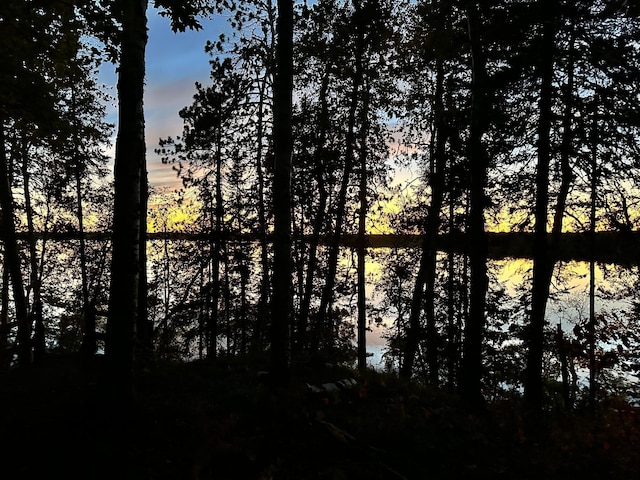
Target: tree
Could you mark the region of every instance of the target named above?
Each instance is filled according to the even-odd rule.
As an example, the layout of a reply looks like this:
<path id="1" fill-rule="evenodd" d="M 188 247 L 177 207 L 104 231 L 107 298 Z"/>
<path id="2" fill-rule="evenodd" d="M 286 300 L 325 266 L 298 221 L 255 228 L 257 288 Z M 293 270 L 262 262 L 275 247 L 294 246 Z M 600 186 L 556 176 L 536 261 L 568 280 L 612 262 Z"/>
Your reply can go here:
<path id="1" fill-rule="evenodd" d="M 147 190 L 143 100 L 144 92 L 147 7 L 148 0 L 124 0 L 114 6 L 113 16 L 120 22 L 121 27 L 115 44 L 119 47 L 118 70 L 118 102 L 119 114 L 114 173 L 114 187 L 115 191 L 109 314 L 107 328 L 106 354 L 110 364 L 110 375 L 116 395 L 130 396 L 133 384 L 134 349 L 137 330 L 146 315 L 140 301 L 142 292 L 146 289 L 144 282 L 146 271 L 144 263 Z M 155 5 L 165 9 L 160 13 L 171 17 L 173 31 L 183 31 L 187 28 L 201 28 L 195 16 L 212 13 L 217 8 L 217 2 L 202 2 L 195 6 L 169 0 L 156 0 Z"/>
<path id="2" fill-rule="evenodd" d="M 525 397 L 530 409 L 537 411 L 542 408 L 542 352 L 544 341 L 544 323 L 546 304 L 549 293 L 549 279 L 553 270 L 553 263 L 550 259 L 547 244 L 547 227 L 549 198 L 548 189 L 551 154 L 551 143 L 550 134 L 552 118 L 553 73 L 555 50 L 555 35 L 557 15 L 553 2 L 542 0 L 539 4 L 540 11 L 545 13 L 541 20 L 542 28 L 541 32 L 540 49 L 537 71 L 540 78 L 540 90 L 537 153 L 536 196 L 532 295 L 531 318 L 528 335 L 529 352 L 525 380 Z"/>
<path id="3" fill-rule="evenodd" d="M 349 76 L 349 66 L 342 66 L 346 41 L 341 23 L 346 15 L 343 5 L 333 1 L 324 1 L 309 7 L 303 7 L 300 17 L 300 32 L 296 43 L 298 47 L 296 64 L 309 66 L 296 72 L 296 80 L 301 98 L 296 105 L 294 122 L 295 128 L 296 178 L 301 180 L 293 183 L 293 193 L 297 208 L 294 220 L 297 235 L 304 236 L 308 231 L 308 243 L 300 242 L 296 251 L 298 286 L 300 301 L 296 326 L 294 347 L 299 351 L 308 347 L 315 352 L 332 333 L 324 325 L 324 319 L 331 307 L 327 296 L 335 286 L 336 270 L 323 262 L 320 240 L 322 235 L 331 236 L 342 225 L 346 200 L 342 187 L 346 179 L 339 180 L 340 172 L 351 168 L 343 157 L 346 145 L 342 115 L 349 117 L 350 102 L 342 94 L 340 87 L 342 79 Z M 338 247 L 332 239 L 329 246 L 327 264 L 331 264 L 331 259 L 337 261 Z M 317 289 L 322 291 L 318 314 L 313 309 Z M 324 277 L 324 289 L 320 285 L 319 277 Z M 313 182 L 304 182 L 304 177 L 310 177 Z M 327 275 L 319 274 L 325 266 Z M 337 196 L 335 206 L 330 199 Z M 336 227 L 329 225 L 333 217 Z M 333 192 L 340 187 L 336 196 Z M 339 97 L 332 101 L 334 95 Z"/>
<path id="4" fill-rule="evenodd" d="M 356 27 L 354 58 L 355 65 L 349 75 L 351 75 L 351 88 L 348 99 L 345 140 L 344 165 L 335 207 L 335 223 L 330 242 L 327 260 L 327 271 L 313 331 L 312 350 L 317 350 L 323 332 L 330 340 L 333 330 L 330 318 L 334 295 L 340 240 L 344 221 L 348 190 L 355 161 L 355 142 L 357 113 L 363 80 L 363 66 L 366 44 L 363 17 L 358 3 L 355 11 L 351 14 Z M 349 15 L 349 13 L 342 13 L 338 7 L 336 13 Z M 339 31 L 340 35 L 345 35 L 345 31 Z M 344 45 L 335 45 L 340 49 Z"/>
<path id="5" fill-rule="evenodd" d="M 367 182 L 368 178 L 367 169 L 368 147 L 367 140 L 368 130 L 369 102 L 368 87 L 365 83 L 365 94 L 361 111 L 361 127 L 359 157 L 360 180 L 359 189 L 358 236 L 357 257 L 357 304 L 358 308 L 357 331 L 357 360 L 358 370 L 364 373 L 366 369 L 366 360 L 367 356 L 366 347 L 367 316 L 366 295 L 366 222 L 368 209 L 367 192 Z"/>
<path id="6" fill-rule="evenodd" d="M 428 64 L 433 64 L 432 68 L 435 72 L 433 91 L 413 93 L 420 98 L 428 98 L 428 110 L 423 114 L 429 118 L 429 138 L 427 182 L 430 188 L 431 201 L 427 211 L 424 223 L 424 238 L 421 248 L 421 256 L 414 286 L 403 362 L 400 371 L 400 377 L 411 378 L 415 358 L 421 339 L 426 336 L 427 364 L 429 371 L 429 381 L 434 384 L 438 384 L 438 334 L 435 315 L 435 296 L 437 269 L 437 237 L 440 232 L 441 216 L 445 191 L 446 169 L 448 156 L 447 145 L 452 127 L 452 115 L 448 114 L 444 103 L 446 94 L 450 96 L 451 92 L 445 93 L 444 75 L 446 62 L 457 31 L 449 22 L 452 15 L 451 6 L 446 2 L 435 2 L 435 4 L 423 3 L 416 10 L 414 14 L 418 19 L 433 22 L 434 28 L 425 31 L 416 25 L 412 29 L 413 38 L 409 39 L 409 45 L 416 50 L 416 56 Z M 415 72 L 415 89 L 419 89 L 422 84 L 422 78 L 425 73 L 421 61 L 420 72 Z M 423 310 L 426 318 L 426 335 L 420 319 Z M 415 112 L 416 116 L 422 120 L 422 112 Z M 413 69 L 415 65 L 408 65 L 408 69 Z M 414 99 L 413 103 L 421 103 Z"/>
<path id="7" fill-rule="evenodd" d="M 143 97 L 145 70 L 145 50 L 147 39 L 146 19 L 147 0 L 134 0 L 121 3 L 119 15 L 122 25 L 119 43 L 120 47 L 118 78 L 118 128 L 114 172 L 115 184 L 111 274 L 109 312 L 105 353 L 110 365 L 111 386 L 115 395 L 130 396 L 133 392 L 133 376 L 135 335 L 138 316 L 140 277 L 143 266 L 140 261 L 142 206 L 141 202 L 143 175 L 146 160 L 145 153 Z"/>
<path id="8" fill-rule="evenodd" d="M 2 218 L 0 224 L 4 246 L 4 267 L 9 274 L 11 281 L 18 325 L 18 356 L 20 364 L 24 366 L 30 364 L 32 360 L 31 347 L 31 332 L 32 326 L 29 319 L 26 299 L 24 291 L 24 284 L 21 271 L 21 266 L 15 228 L 13 201 L 5 142 L 4 115 L 0 120 L 0 205 L 2 209 Z"/>
<path id="9" fill-rule="evenodd" d="M 176 152 L 181 161 L 188 161 L 189 167 L 181 173 L 185 185 L 199 187 L 205 207 L 203 213 L 209 217 L 209 250 L 211 270 L 208 286 L 208 294 L 209 302 L 206 328 L 207 346 L 207 355 L 211 358 L 215 358 L 217 350 L 217 339 L 220 332 L 220 300 L 223 290 L 221 264 L 225 265 L 224 273 L 228 273 L 228 257 L 225 236 L 227 235 L 225 199 L 223 193 L 224 176 L 222 171 L 229 172 L 231 160 L 235 157 L 234 142 L 238 139 L 241 129 L 239 125 L 245 117 L 242 111 L 248 102 L 248 89 L 250 81 L 243 72 L 236 72 L 230 58 L 222 59 L 218 57 L 211 61 L 213 86 L 205 87 L 196 83 L 197 92 L 192 105 L 181 110 L 180 115 L 185 123 L 184 134 L 180 144 L 175 144 Z M 228 312 L 228 304 L 224 311 Z"/>
<path id="10" fill-rule="evenodd" d="M 552 6 L 543 2 L 539 4 L 535 15 L 540 26 L 538 41 L 534 42 L 539 54 L 533 57 L 536 62 L 536 77 L 540 82 L 540 98 L 537 108 L 538 112 L 535 229 L 534 266 L 531 319 L 527 340 L 529 348 L 525 380 L 525 397 L 531 411 L 540 412 L 544 401 L 542 361 L 544 350 L 545 311 L 556 259 L 555 255 L 563 228 L 564 217 L 569 213 L 579 226 L 580 215 L 589 218 L 593 212 L 569 212 L 581 204 L 577 188 L 571 190 L 572 185 L 579 181 L 578 171 L 583 170 L 591 181 L 582 183 L 586 189 L 595 191 L 593 159 L 586 154 L 600 149 L 593 146 L 593 122 L 597 122 L 596 136 L 610 139 L 596 160 L 602 164 L 596 170 L 601 178 L 633 178 L 633 169 L 620 149 L 620 145 L 631 145 L 629 132 L 635 128 L 628 121 L 623 93 L 634 80 L 633 52 L 625 47 L 637 28 L 637 22 L 632 13 L 615 1 L 596 2 L 569 2 Z M 547 234 L 550 206 L 554 193 L 556 198 L 550 240 Z M 601 101 L 608 106 L 602 109 L 607 115 L 598 114 L 592 105 Z M 554 183 L 559 176 L 559 185 L 556 193 L 548 187 Z M 557 157 L 558 168 L 550 168 Z M 572 206 L 570 192 L 574 197 Z"/>
<path id="11" fill-rule="evenodd" d="M 88 252 L 85 228 L 85 209 L 83 204 L 88 189 L 85 185 L 90 182 L 94 176 L 100 179 L 106 177 L 105 164 L 108 158 L 100 151 L 98 146 L 108 144 L 108 137 L 112 126 L 104 123 L 105 110 L 98 94 L 98 88 L 92 70 L 96 65 L 96 59 L 88 57 L 79 56 L 78 65 L 69 72 L 71 83 L 68 87 L 67 102 L 64 114 L 69 126 L 65 135 L 61 139 L 64 146 L 69 145 L 62 154 L 65 161 L 64 172 L 66 183 L 70 184 L 75 205 L 75 214 L 77 222 L 79 258 L 80 266 L 83 331 L 82 352 L 88 356 L 94 356 L 97 347 L 96 330 L 96 297 L 91 291 Z"/>
<path id="12" fill-rule="evenodd" d="M 293 145 L 292 130 L 293 50 L 293 29 L 294 21 L 292 0 L 278 0 L 277 38 L 275 53 L 275 76 L 273 90 L 273 109 L 274 113 L 273 130 L 274 155 L 273 198 L 274 229 L 273 240 L 274 261 L 272 302 L 271 307 L 271 352 L 272 374 L 276 383 L 288 382 L 289 334 L 292 316 L 292 297 L 291 222 L 291 161 Z"/>
<path id="13" fill-rule="evenodd" d="M 488 285 L 487 274 L 487 242 L 485 233 L 484 216 L 486 198 L 485 194 L 488 161 L 486 149 L 481 138 L 488 129 L 491 107 L 486 55 L 482 32 L 486 28 L 483 24 L 477 8 L 473 2 L 468 2 L 464 8 L 467 17 L 472 67 L 471 117 L 467 152 L 469 164 L 470 211 L 468 221 L 470 276 L 470 313 L 465 326 L 460 388 L 465 401 L 475 408 L 483 403 L 481 390 L 482 368 L 482 344 L 485 321 L 486 293 Z"/>
<path id="14" fill-rule="evenodd" d="M 14 169 L 18 168 L 17 161 L 21 160 L 23 179 L 27 181 L 23 186 L 30 204 L 27 163 L 27 152 L 30 145 L 49 147 L 57 129 L 62 128 L 62 124 L 59 120 L 57 81 L 66 64 L 72 62 L 80 46 L 72 40 L 68 43 L 64 37 L 78 27 L 69 5 L 62 4 L 50 5 L 46 2 L 30 4 L 26 2 L 11 2 L 0 7 L 1 24 L 3 42 L 1 62 L 5 66 L 0 80 L 2 93 L 0 97 L 0 141 L 2 145 L 0 153 L 0 205 L 3 211 L 2 228 L 4 245 L 5 265 L 11 278 L 18 328 L 18 360 L 21 365 L 31 364 L 33 351 L 32 337 L 33 319 L 29 314 L 29 307 L 22 274 L 18 243 L 16 237 L 16 218 L 13 193 Z M 33 236 L 30 243 L 31 271 L 31 284 L 34 289 L 34 304 L 39 310 L 39 278 Z M 39 353 L 43 351 L 44 335 L 42 321 L 38 322 Z M 32 233 L 33 231 L 31 204 L 26 208 Z M 11 151 L 6 149 L 11 139 Z M 9 139 L 9 132 L 13 132 L 13 138 Z"/>
<path id="15" fill-rule="evenodd" d="M 371 120 L 387 105 L 380 106 L 377 96 L 386 83 L 382 81 L 384 69 L 381 60 L 386 52 L 389 34 L 383 21 L 387 6 L 382 2 L 353 2 L 353 8 L 329 2 L 317 6 L 328 9 L 334 16 L 332 20 L 334 32 L 328 40 L 320 39 L 328 45 L 320 50 L 324 55 L 323 61 L 329 64 L 321 66 L 325 71 L 321 73 L 322 96 L 326 94 L 330 79 L 323 75 L 336 74 L 339 83 L 345 83 L 350 87 L 345 93 L 346 124 L 339 124 L 336 129 L 344 131 L 343 147 L 334 139 L 324 138 L 321 143 L 335 141 L 329 148 L 320 145 L 321 151 L 328 160 L 333 152 L 341 152 L 343 163 L 333 214 L 334 222 L 330 236 L 326 265 L 327 270 L 313 330 L 312 350 L 316 350 L 322 336 L 325 336 L 325 346 L 331 346 L 334 339 L 333 309 L 341 238 L 344 233 L 346 218 L 349 211 L 349 194 L 353 174 L 357 167 L 365 169 L 360 174 L 365 176 L 374 171 L 370 161 L 372 151 L 379 147 L 372 142 L 377 128 Z M 366 221 L 366 189 L 361 188 L 359 222 Z M 359 335 L 364 338 L 366 318 L 360 316 Z M 358 310 L 364 315 L 365 307 L 361 296 Z M 360 345 L 360 364 L 364 364 L 362 357 L 366 352 Z M 322 105 L 321 113 L 323 117 L 327 107 Z M 322 181 L 318 186 L 331 188 Z M 316 219 L 326 217 L 323 211 Z M 320 227 L 316 222 L 314 236 Z M 355 25 L 354 33 L 348 25 Z M 364 250 L 360 251 L 359 257 L 364 256 Z M 364 294 L 364 288 L 360 282 L 360 289 Z M 321 205 L 325 202 L 320 193 Z M 328 131 L 322 129 L 323 135 Z M 360 223 L 360 229 L 365 227 Z"/>
<path id="16" fill-rule="evenodd" d="M 218 41 L 208 41 L 205 49 L 212 57 L 212 86 L 196 85 L 197 90 L 193 104 L 179 112 L 185 123 L 182 137 L 161 140 L 160 154 L 165 162 L 171 162 L 186 188 L 196 187 L 199 202 L 203 204 L 202 215 L 203 227 L 208 229 L 210 259 L 205 258 L 206 248 L 201 253 L 211 279 L 203 284 L 207 306 L 202 312 L 209 323 L 227 343 L 227 355 L 243 344 L 249 345 L 252 352 L 261 351 L 264 344 L 270 293 L 270 247 L 267 237 L 271 208 L 264 203 L 271 184 L 265 173 L 265 162 L 270 159 L 272 83 L 274 10 L 269 2 L 255 2 L 244 6 L 233 15 L 231 22 L 235 35 L 221 35 Z M 246 321 L 255 283 L 244 285 L 245 280 L 258 277 L 250 273 L 253 268 L 260 268 L 257 302 L 257 316 L 252 325 Z M 255 256 L 242 247 L 243 236 L 256 234 L 260 245 Z M 243 325 L 239 339 L 233 321 Z M 249 332 L 252 343 L 247 344 Z"/>

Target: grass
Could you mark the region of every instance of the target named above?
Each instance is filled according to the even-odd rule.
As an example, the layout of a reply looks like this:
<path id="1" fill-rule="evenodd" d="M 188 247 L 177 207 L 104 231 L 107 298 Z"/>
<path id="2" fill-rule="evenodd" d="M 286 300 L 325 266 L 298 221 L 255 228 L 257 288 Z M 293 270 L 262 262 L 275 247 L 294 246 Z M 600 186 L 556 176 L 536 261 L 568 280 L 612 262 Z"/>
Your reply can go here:
<path id="1" fill-rule="evenodd" d="M 44 366 L 10 371 L 0 376 L 0 432 L 5 444 L 0 465 L 0 478 L 165 479 L 440 479 L 542 479 L 579 478 L 640 479 L 640 413 L 621 404 L 605 406 L 597 416 L 551 412 L 539 419 L 535 429 L 526 428 L 517 400 L 489 405 L 482 414 L 468 414 L 453 394 L 403 382 L 385 374 L 369 373 L 364 378 L 345 368 L 302 364 L 294 366 L 290 385 L 279 389 L 270 386 L 256 365 L 240 362 L 158 363 L 139 375 L 135 406 L 125 414 L 107 402 L 100 388 L 102 366 L 99 360 L 87 366 L 74 356 L 49 359 Z M 317 385 L 350 377 L 358 379 L 356 387 L 335 393 L 312 394 L 307 384 Z"/>

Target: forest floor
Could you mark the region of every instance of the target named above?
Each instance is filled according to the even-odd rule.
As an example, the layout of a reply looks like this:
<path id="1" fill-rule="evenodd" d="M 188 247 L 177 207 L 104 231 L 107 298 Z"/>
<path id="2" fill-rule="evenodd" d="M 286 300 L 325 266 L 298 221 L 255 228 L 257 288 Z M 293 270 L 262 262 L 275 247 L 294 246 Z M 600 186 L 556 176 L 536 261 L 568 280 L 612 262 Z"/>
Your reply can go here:
<path id="1" fill-rule="evenodd" d="M 116 479 L 288 479 L 372 479 L 630 479 L 640 479 L 640 410 L 608 407 L 594 416 L 551 412 L 538 420 L 533 428 L 527 428 L 515 401 L 489 405 L 481 414 L 468 414 L 452 394 L 409 384 L 376 372 L 363 377 L 348 369 L 304 364 L 294 367 L 289 387 L 276 389 L 256 369 L 241 363 L 199 362 L 184 364 L 159 364 L 139 376 L 135 407 L 126 415 L 114 411 L 99 391 L 101 364 L 85 365 L 72 356 L 51 359 L 42 366 L 0 374 L 0 436 L 4 445 L 0 450 L 0 479 Z M 331 392 L 313 393 L 309 387 L 349 378 L 355 379 L 357 384 Z"/>

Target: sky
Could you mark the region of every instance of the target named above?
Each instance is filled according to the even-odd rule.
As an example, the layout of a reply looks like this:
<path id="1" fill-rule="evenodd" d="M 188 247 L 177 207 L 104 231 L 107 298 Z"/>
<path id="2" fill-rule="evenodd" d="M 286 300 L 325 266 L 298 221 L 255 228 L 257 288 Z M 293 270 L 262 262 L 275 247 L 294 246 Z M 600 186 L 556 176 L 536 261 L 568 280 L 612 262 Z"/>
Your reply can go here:
<path id="1" fill-rule="evenodd" d="M 195 91 L 195 81 L 205 85 L 209 84 L 209 64 L 210 56 L 203 51 L 207 40 L 217 40 L 221 32 L 229 34 L 230 30 L 226 18 L 219 16 L 209 19 L 201 19 L 202 29 L 198 31 L 188 31 L 181 33 L 172 33 L 168 19 L 160 16 L 151 5 L 148 11 L 148 42 L 146 50 L 146 77 L 145 104 L 147 155 L 147 165 L 151 187 L 161 190 L 173 190 L 180 187 L 181 183 L 170 165 L 163 165 L 155 152 L 160 138 L 181 136 L 183 125 L 178 113 L 184 107 L 191 104 Z M 108 111 L 108 122 L 117 124 L 116 81 L 116 65 L 106 63 L 101 66 L 99 80 L 105 86 L 114 99 Z M 414 175 L 409 172 L 396 171 L 397 179 L 403 181 Z M 108 153 L 113 157 L 115 152 L 115 132 L 112 145 Z"/>
<path id="2" fill-rule="evenodd" d="M 170 165 L 163 165 L 154 150 L 158 145 L 159 138 L 174 137 L 182 133 L 182 121 L 178 114 L 181 109 L 190 104 L 195 93 L 195 82 L 207 84 L 209 80 L 209 64 L 210 56 L 203 51 L 207 40 L 215 40 L 227 25 L 222 17 L 202 20 L 203 29 L 199 31 L 191 31 L 173 34 L 168 19 L 159 16 L 156 10 L 150 7 L 148 13 L 148 23 L 149 33 L 146 55 L 146 75 L 145 106 L 148 173 L 151 186 L 159 189 L 177 187 L 181 185 Z M 117 125 L 116 83 L 117 79 L 114 64 L 104 63 L 101 68 L 99 78 L 114 99 L 108 110 L 108 121 Z M 113 156 L 115 145 L 115 139 L 109 153 Z"/>

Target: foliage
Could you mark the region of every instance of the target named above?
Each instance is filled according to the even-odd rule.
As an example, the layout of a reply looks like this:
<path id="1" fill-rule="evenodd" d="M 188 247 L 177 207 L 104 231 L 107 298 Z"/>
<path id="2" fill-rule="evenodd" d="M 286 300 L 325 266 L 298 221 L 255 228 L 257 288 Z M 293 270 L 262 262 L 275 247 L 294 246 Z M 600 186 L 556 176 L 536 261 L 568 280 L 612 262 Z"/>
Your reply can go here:
<path id="1" fill-rule="evenodd" d="M 106 478 L 129 475 L 139 478 L 263 478 L 286 479 L 355 478 L 385 479 L 390 478 L 526 478 L 633 478 L 639 473 L 636 460 L 640 431 L 637 410 L 612 398 L 596 416 L 550 412 L 530 431 L 515 402 L 492 402 L 483 415 L 468 415 L 455 396 L 425 387 L 403 383 L 391 376 L 376 374 L 358 377 L 353 371 L 305 363 L 294 368 L 290 386 L 276 393 L 258 377 L 259 358 L 220 362 L 156 363 L 150 371 L 141 372 L 138 402 L 131 413 L 113 412 L 94 383 L 103 370 L 101 364 L 78 363 L 74 357 L 57 357 L 44 367 L 2 374 L 0 425 L 15 436 L 6 446 L 2 474 L 30 477 L 42 474 L 63 475 L 67 478 Z M 308 387 L 354 377 L 358 386 L 328 397 L 314 395 Z M 20 447 L 25 441 L 42 448 L 37 462 L 26 461 Z"/>

